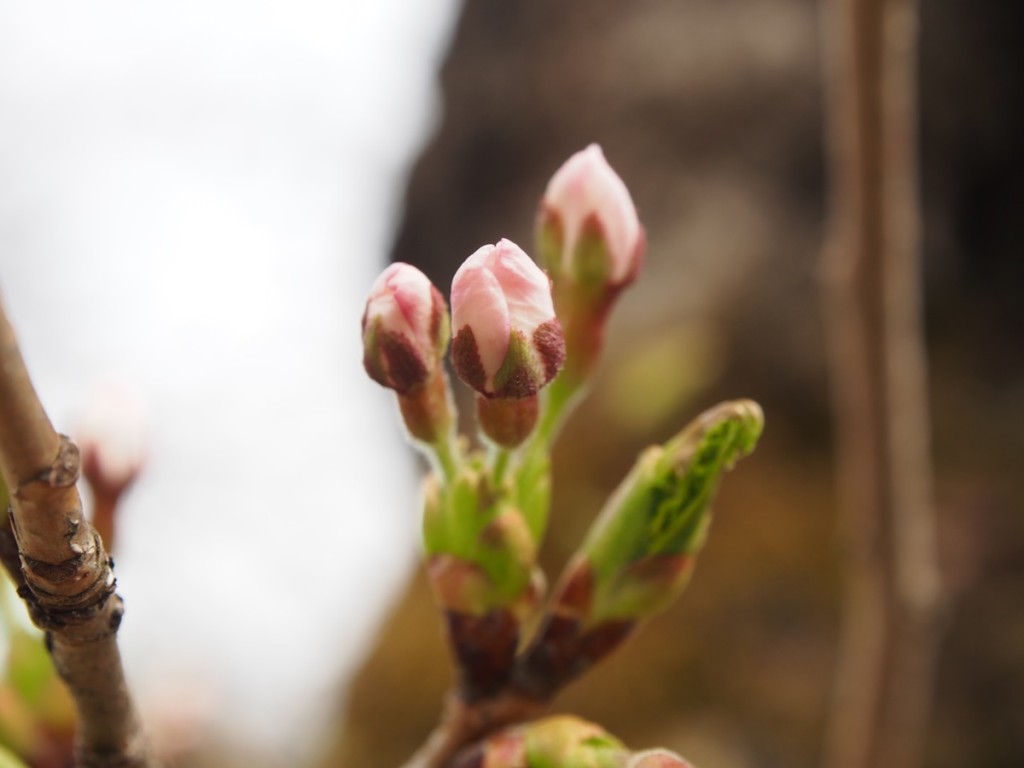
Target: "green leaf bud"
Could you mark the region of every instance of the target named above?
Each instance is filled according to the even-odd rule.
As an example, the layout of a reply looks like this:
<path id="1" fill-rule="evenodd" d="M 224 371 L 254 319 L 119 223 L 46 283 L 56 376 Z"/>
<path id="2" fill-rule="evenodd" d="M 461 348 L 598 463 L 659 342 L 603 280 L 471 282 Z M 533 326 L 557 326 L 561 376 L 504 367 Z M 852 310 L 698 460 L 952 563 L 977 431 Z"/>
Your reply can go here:
<path id="1" fill-rule="evenodd" d="M 524 728 L 528 764 L 530 768 L 617 768 L 621 763 L 621 757 L 625 748 L 621 742 L 601 727 L 574 716 L 561 715 L 546 718 L 527 724 Z"/>
<path id="2" fill-rule="evenodd" d="M 612 496 L 585 540 L 580 554 L 592 567 L 594 587 L 587 619 L 592 623 L 613 619 L 642 619 L 663 609 L 677 595 L 688 579 L 694 558 L 704 544 L 711 517 L 711 505 L 722 472 L 753 450 L 763 427 L 763 411 L 751 400 L 725 402 L 705 412 L 664 446 L 651 448 L 643 453 L 634 468 Z"/>
<path id="3" fill-rule="evenodd" d="M 708 530 L 711 503 L 722 471 L 753 450 L 764 424 L 760 407 L 749 399 L 723 403 L 705 412 L 664 446 L 647 449 L 610 499 L 582 545 L 565 570 L 538 633 L 517 664 L 515 678 L 518 689 L 539 700 L 545 700 L 619 646 L 639 622 L 666 608 L 685 586 Z"/>

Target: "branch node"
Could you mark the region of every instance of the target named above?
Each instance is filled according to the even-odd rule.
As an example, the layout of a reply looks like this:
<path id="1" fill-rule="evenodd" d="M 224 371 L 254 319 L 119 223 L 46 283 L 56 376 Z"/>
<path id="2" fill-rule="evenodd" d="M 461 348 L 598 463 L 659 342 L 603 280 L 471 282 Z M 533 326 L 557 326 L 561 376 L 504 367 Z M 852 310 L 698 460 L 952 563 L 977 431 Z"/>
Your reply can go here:
<path id="1" fill-rule="evenodd" d="M 37 502 L 41 496 L 54 489 L 74 487 L 78 479 L 80 470 L 80 454 L 77 445 L 65 435 L 59 435 L 59 447 L 57 455 L 51 465 L 42 469 L 19 484 L 12 495 L 20 501 Z"/>
<path id="2" fill-rule="evenodd" d="M 89 622 L 105 609 L 107 601 L 115 594 L 116 582 L 112 568 L 112 560 L 103 553 L 102 545 L 95 531 L 91 531 L 90 543 L 82 554 L 56 564 L 46 563 L 21 554 L 22 570 L 26 582 L 17 588 L 18 594 L 27 604 L 32 621 L 44 631 L 83 625 Z M 116 631 L 121 619 L 118 614 L 116 624 L 111 616 L 111 631 Z"/>

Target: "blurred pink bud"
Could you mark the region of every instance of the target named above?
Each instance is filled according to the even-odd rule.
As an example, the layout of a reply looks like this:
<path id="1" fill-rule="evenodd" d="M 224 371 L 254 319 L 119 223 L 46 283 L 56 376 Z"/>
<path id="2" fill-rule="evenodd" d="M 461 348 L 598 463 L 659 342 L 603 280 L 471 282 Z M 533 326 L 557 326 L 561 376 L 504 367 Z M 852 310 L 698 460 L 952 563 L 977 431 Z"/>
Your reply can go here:
<path id="1" fill-rule="evenodd" d="M 542 228 L 553 227 L 556 241 L 554 253 L 548 252 L 545 257 L 554 261 L 547 266 L 555 273 L 566 272 L 577 275 L 583 270 L 589 278 L 596 270 L 604 283 L 623 286 L 634 278 L 641 264 L 644 248 L 644 236 L 633 201 L 625 184 L 607 162 L 599 145 L 592 144 L 568 159 L 550 180 L 541 203 L 540 224 Z M 578 245 L 590 238 L 596 238 L 604 247 L 606 263 L 602 265 L 574 263 L 581 260 L 582 250 L 578 253 Z"/>
<path id="2" fill-rule="evenodd" d="M 441 294 L 422 272 L 409 264 L 395 262 L 381 273 L 372 286 L 362 321 L 365 370 L 374 381 L 401 394 L 406 394 L 424 385 L 436 369 L 448 343 L 449 331 L 447 307 Z"/>
<path id="3" fill-rule="evenodd" d="M 154 751 L 160 759 L 161 765 L 194 764 L 197 754 L 208 742 L 222 704 L 210 678 L 198 675 L 189 670 L 167 670 L 159 680 L 154 692 L 145 701 L 145 720 Z"/>
<path id="4" fill-rule="evenodd" d="M 676 754 L 664 749 L 659 748 L 644 751 L 634 755 L 628 764 L 627 768 L 692 768 L 691 764 Z"/>
<path id="5" fill-rule="evenodd" d="M 136 391 L 125 383 L 112 381 L 104 384 L 94 394 L 79 417 L 75 436 L 80 451 L 83 473 L 95 492 L 118 494 L 133 481 L 145 462 L 148 448 L 148 426 L 142 399 Z"/>
<path id="6" fill-rule="evenodd" d="M 455 275 L 452 286 L 452 315 L 454 335 L 452 354 L 454 366 L 461 379 L 478 392 L 488 397 L 523 398 L 532 396 L 555 376 L 564 362 L 565 350 L 562 328 L 555 315 L 549 278 L 519 247 L 506 238 L 498 243 L 481 247 L 464 262 Z"/>

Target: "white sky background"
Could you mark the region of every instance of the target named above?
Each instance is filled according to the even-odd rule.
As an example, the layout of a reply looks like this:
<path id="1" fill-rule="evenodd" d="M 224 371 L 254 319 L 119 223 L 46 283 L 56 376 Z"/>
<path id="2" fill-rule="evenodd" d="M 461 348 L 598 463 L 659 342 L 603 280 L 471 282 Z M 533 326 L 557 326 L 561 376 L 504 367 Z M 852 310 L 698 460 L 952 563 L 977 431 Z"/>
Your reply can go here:
<path id="1" fill-rule="evenodd" d="M 73 431 L 74 417 L 102 380 L 114 377 L 134 383 L 149 408 L 152 454 L 146 471 L 126 502 L 116 568 L 127 611 L 121 634 L 128 672 L 146 709 L 193 686 L 202 691 L 218 723 L 270 750 L 301 743 L 348 670 L 359 660 L 393 591 L 414 564 L 418 527 L 414 469 L 389 398 L 361 373 L 358 323 L 365 293 L 387 255 L 408 166 L 436 119 L 435 75 L 454 18 L 456 0 L 345 0 L 325 1 L 180 0 L 162 4 L 124 0 L 40 2 L 0 1 L 0 288 L 40 393 L 59 430 Z"/>

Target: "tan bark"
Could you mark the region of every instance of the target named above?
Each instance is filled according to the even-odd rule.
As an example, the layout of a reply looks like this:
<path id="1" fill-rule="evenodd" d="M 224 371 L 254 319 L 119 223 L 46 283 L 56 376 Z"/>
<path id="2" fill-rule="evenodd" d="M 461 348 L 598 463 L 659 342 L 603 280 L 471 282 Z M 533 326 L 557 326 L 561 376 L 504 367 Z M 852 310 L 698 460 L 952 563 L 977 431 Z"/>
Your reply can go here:
<path id="1" fill-rule="evenodd" d="M 76 484 L 79 473 L 78 447 L 53 429 L 32 384 L 11 327 L 0 303 L 0 470 L 11 497 L 11 510 L 2 535 L 3 563 L 14 576 L 34 622 L 46 632 L 46 641 L 58 673 L 70 689 L 79 717 L 77 763 L 85 768 L 146 768 L 155 764 L 149 756 L 138 717 L 126 687 L 116 636 L 124 607 L 116 594 L 111 562 L 98 535 L 84 516 Z M 10 543 L 17 543 L 17 559 Z"/>

